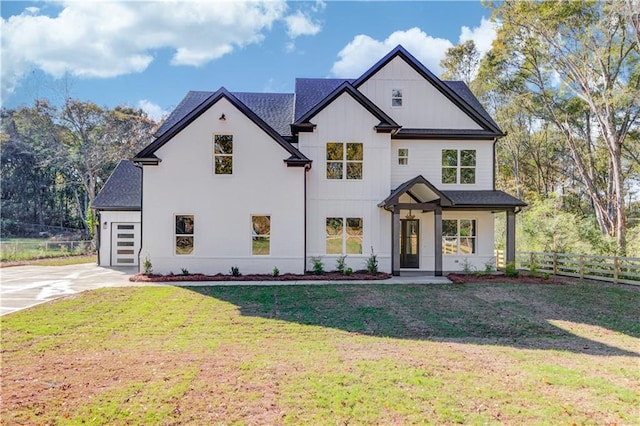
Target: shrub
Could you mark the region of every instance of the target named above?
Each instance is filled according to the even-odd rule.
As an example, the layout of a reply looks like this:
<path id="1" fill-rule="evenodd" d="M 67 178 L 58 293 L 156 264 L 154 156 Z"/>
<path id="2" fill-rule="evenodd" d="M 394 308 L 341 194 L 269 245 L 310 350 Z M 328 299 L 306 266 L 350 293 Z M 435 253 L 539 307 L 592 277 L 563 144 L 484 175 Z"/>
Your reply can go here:
<path id="1" fill-rule="evenodd" d="M 462 264 L 462 271 L 466 274 L 470 274 L 474 272 L 477 272 L 477 268 L 470 262 L 468 258 L 465 257 L 462 261 L 461 266 Z"/>
<path id="2" fill-rule="evenodd" d="M 506 264 L 505 271 L 506 276 L 510 277 L 514 277 L 514 278 L 519 276 L 519 272 L 516 267 L 515 262 L 510 262 Z"/>
<path id="3" fill-rule="evenodd" d="M 319 257 L 312 257 L 311 260 L 313 264 L 313 265 L 312 269 L 314 274 L 319 275 L 321 275 L 325 273 L 324 268 L 324 263 L 322 262 L 322 258 L 318 256 Z"/>
<path id="4" fill-rule="evenodd" d="M 152 263 L 148 255 L 147 255 L 143 261 L 143 265 L 142 263 L 143 269 L 143 273 L 144 275 L 148 275 L 152 274 L 153 270 L 152 267 Z"/>
<path id="5" fill-rule="evenodd" d="M 371 255 L 367 258 L 366 263 L 366 268 L 369 273 L 373 275 L 377 275 L 378 273 L 378 265 L 377 256 L 374 252 L 373 245 L 371 248 Z"/>
<path id="6" fill-rule="evenodd" d="M 346 267 L 343 272 L 343 275 L 348 276 L 352 275 L 353 271 L 354 270 L 350 267 Z"/>
<path id="7" fill-rule="evenodd" d="M 190 274 L 189 273 L 189 272 L 187 268 L 181 268 L 181 274 L 185 276 Z"/>
<path id="8" fill-rule="evenodd" d="M 232 266 L 230 269 L 230 274 L 235 277 L 237 277 L 241 275 L 240 272 L 239 267 L 235 266 Z"/>
<path id="9" fill-rule="evenodd" d="M 345 261 L 346 263 L 346 255 L 341 255 L 336 261 L 336 270 L 342 274 L 344 274 L 344 273 L 346 266 Z"/>
<path id="10" fill-rule="evenodd" d="M 280 274 L 280 272 L 278 268 L 276 267 L 274 267 L 272 271 L 272 276 L 274 277 L 278 277 Z"/>

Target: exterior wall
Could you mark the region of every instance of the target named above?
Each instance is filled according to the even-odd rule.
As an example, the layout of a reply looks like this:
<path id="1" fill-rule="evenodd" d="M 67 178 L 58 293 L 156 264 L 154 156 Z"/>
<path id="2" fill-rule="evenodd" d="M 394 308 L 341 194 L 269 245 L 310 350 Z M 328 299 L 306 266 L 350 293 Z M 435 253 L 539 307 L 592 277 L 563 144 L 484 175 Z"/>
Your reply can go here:
<path id="1" fill-rule="evenodd" d="M 380 122 L 374 117 L 348 94 L 343 94 L 311 120 L 316 126 L 314 133 L 299 133 L 299 148 L 308 157 L 313 160 L 313 166 L 309 173 L 307 193 L 308 201 L 307 242 L 308 254 L 308 269 L 312 264 L 309 258 L 315 256 L 322 257 L 326 270 L 333 270 L 338 255 L 326 255 L 326 217 L 363 217 L 363 253 L 359 255 L 351 254 L 347 256 L 346 264 L 355 270 L 364 269 L 372 247 L 378 256 L 379 270 L 387 272 L 391 272 L 391 215 L 376 205 L 390 194 L 390 134 L 376 133 L 374 126 Z M 332 180 L 326 178 L 326 142 L 354 142 L 363 143 L 363 180 Z"/>
<path id="2" fill-rule="evenodd" d="M 156 273 L 180 273 L 183 267 L 192 273 L 228 273 L 232 266 L 238 266 L 241 273 L 270 273 L 275 266 L 282 272 L 302 273 L 304 268 L 304 168 L 290 168 L 282 161 L 291 155 L 224 98 L 210 108 L 155 153 L 163 161 L 157 166 L 143 166 L 143 246 L 141 252 L 141 260 L 148 256 Z M 233 134 L 233 175 L 214 175 L 213 134 Z M 175 214 L 194 215 L 194 249 L 190 255 L 175 255 Z M 252 215 L 271 215 L 270 255 L 252 255 Z M 226 121 L 218 120 L 225 113 Z"/>
<path id="3" fill-rule="evenodd" d="M 99 265 L 107 267 L 112 266 L 112 241 L 112 225 L 115 223 L 125 223 L 140 224 L 141 220 L 141 215 L 139 211 L 100 211 L 100 244 L 98 248 L 99 252 Z M 138 243 L 140 240 L 140 235 L 136 236 Z"/>
<path id="4" fill-rule="evenodd" d="M 430 182 L 440 190 L 493 190 L 493 141 L 487 140 L 476 141 L 446 140 L 391 140 L 391 187 L 395 188 L 418 175 L 422 175 Z M 476 184 L 442 184 L 442 149 L 476 149 Z M 408 165 L 398 165 L 398 151 L 401 147 L 409 150 Z"/>
<path id="5" fill-rule="evenodd" d="M 397 122 L 406 128 L 472 129 L 482 129 L 479 125 L 418 73 L 400 57 L 395 57 L 357 89 Z M 391 107 L 391 94 L 393 89 L 402 89 L 403 103 L 402 107 Z"/>

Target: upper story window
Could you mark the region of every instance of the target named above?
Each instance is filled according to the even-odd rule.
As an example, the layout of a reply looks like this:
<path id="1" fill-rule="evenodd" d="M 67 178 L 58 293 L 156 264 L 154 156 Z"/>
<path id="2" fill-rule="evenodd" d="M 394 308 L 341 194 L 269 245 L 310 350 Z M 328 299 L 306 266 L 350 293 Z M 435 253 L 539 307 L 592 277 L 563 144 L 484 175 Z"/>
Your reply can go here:
<path id="1" fill-rule="evenodd" d="M 351 143 L 329 142 L 326 146 L 326 175 L 327 179 L 338 179 L 361 180 L 363 175 L 363 143 Z"/>
<path id="2" fill-rule="evenodd" d="M 391 94 L 391 106 L 394 107 L 402 107 L 403 105 L 403 98 L 402 89 L 392 89 Z"/>
<path id="3" fill-rule="evenodd" d="M 442 249 L 444 254 L 460 254 L 464 255 L 476 253 L 476 241 L 477 237 L 476 220 L 470 219 L 454 219 L 452 220 L 442 220 L 442 232 L 443 238 Z"/>
<path id="4" fill-rule="evenodd" d="M 214 137 L 214 174 L 232 174 L 233 170 L 233 135 L 220 135 L 216 134 Z"/>
<path id="5" fill-rule="evenodd" d="M 401 165 L 408 165 L 409 154 L 409 150 L 406 148 L 399 148 L 398 151 L 398 164 Z"/>
<path id="6" fill-rule="evenodd" d="M 476 150 L 466 150 L 444 149 L 442 152 L 442 184 L 475 184 L 476 170 Z"/>
<path id="7" fill-rule="evenodd" d="M 363 236 L 363 219 L 359 218 L 327 217 L 325 227 L 326 235 L 326 254 L 362 254 Z"/>
<path id="8" fill-rule="evenodd" d="M 175 254 L 181 255 L 192 254 L 194 247 L 194 215 L 175 215 Z"/>
<path id="9" fill-rule="evenodd" d="M 252 255 L 270 255 L 270 216 L 252 216 Z"/>

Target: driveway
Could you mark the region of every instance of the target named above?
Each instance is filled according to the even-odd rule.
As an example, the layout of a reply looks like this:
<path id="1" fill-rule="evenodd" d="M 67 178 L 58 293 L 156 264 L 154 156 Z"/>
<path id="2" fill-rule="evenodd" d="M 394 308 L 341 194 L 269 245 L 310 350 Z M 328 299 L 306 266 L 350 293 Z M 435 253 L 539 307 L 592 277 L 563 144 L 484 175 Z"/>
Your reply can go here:
<path id="1" fill-rule="evenodd" d="M 136 273 L 138 268 L 104 268 L 92 263 L 87 264 L 60 266 L 24 266 L 8 267 L 0 269 L 0 315 L 4 315 L 64 296 L 103 287 L 131 286 L 133 285 L 140 286 L 140 283 L 132 283 L 128 281 L 128 277 Z"/>

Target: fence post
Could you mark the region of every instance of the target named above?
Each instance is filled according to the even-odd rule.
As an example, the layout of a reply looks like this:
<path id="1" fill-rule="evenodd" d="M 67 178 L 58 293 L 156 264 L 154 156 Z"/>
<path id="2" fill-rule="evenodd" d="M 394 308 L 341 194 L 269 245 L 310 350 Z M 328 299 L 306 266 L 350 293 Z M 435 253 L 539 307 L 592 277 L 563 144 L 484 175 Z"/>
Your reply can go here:
<path id="1" fill-rule="evenodd" d="M 584 255 L 581 254 L 579 260 L 579 273 L 581 281 L 583 278 L 584 280 Z"/>
<path id="2" fill-rule="evenodd" d="M 534 267 L 534 261 L 535 257 L 534 252 L 530 252 L 529 265 L 529 270 L 531 271 Z"/>
<path id="3" fill-rule="evenodd" d="M 619 260 L 617 255 L 615 255 L 614 258 L 614 273 L 613 277 L 614 283 L 618 283 L 619 275 Z"/>
<path id="4" fill-rule="evenodd" d="M 556 252 L 554 252 L 553 255 L 553 274 L 554 276 L 557 275 L 557 267 L 558 257 Z"/>

